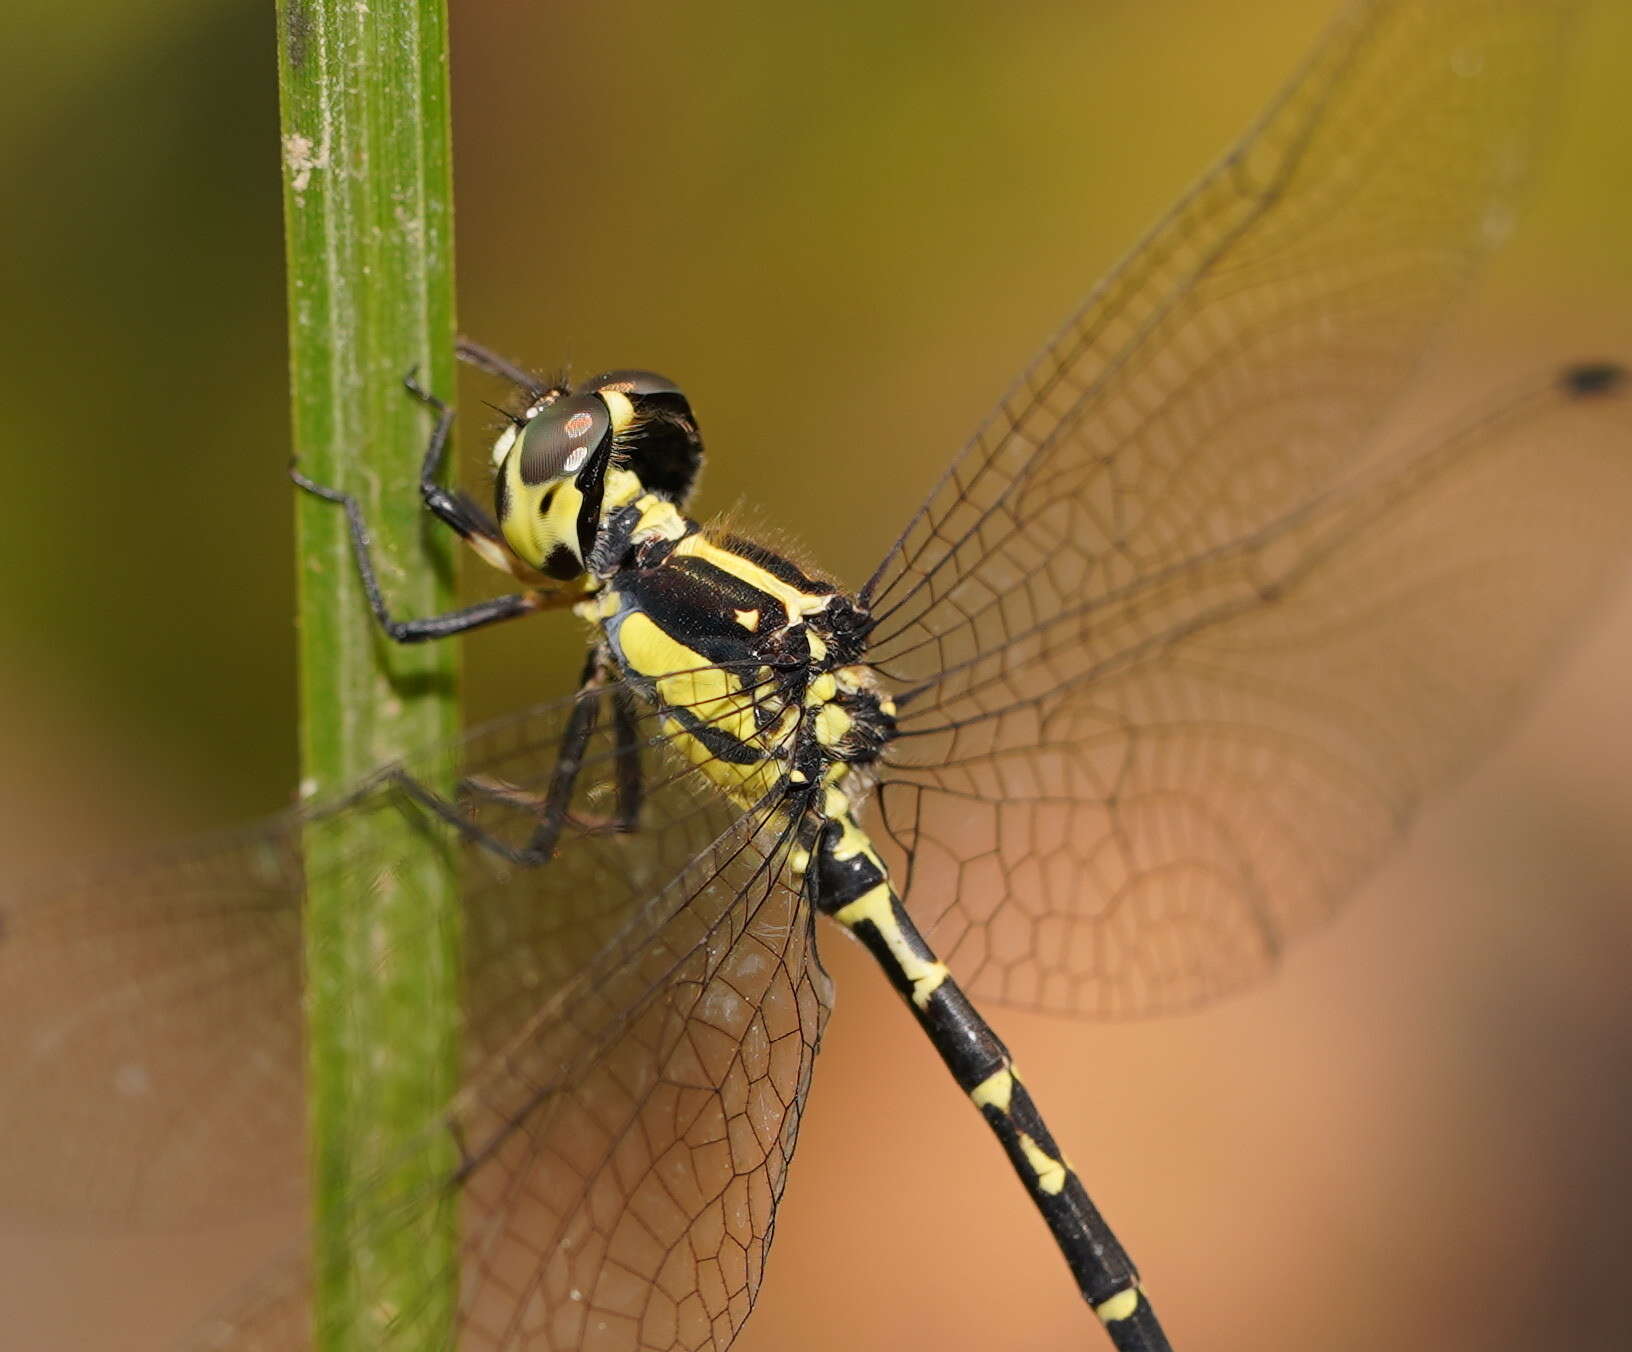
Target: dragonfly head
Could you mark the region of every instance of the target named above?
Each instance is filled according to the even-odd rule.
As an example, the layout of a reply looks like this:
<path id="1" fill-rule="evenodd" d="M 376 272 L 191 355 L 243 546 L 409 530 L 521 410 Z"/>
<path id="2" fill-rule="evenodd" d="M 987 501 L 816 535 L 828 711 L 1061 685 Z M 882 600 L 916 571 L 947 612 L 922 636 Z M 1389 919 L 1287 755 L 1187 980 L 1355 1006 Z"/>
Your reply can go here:
<path id="1" fill-rule="evenodd" d="M 606 509 L 620 503 L 628 494 L 607 495 L 608 479 L 629 475 L 639 488 L 683 507 L 695 485 L 702 462 L 701 439 L 687 399 L 670 380 L 650 372 L 628 370 L 603 373 L 573 391 L 556 387 L 544 393 L 500 435 L 494 446 L 496 515 L 508 544 L 526 563 L 557 579 L 570 580 L 583 574 Z"/>

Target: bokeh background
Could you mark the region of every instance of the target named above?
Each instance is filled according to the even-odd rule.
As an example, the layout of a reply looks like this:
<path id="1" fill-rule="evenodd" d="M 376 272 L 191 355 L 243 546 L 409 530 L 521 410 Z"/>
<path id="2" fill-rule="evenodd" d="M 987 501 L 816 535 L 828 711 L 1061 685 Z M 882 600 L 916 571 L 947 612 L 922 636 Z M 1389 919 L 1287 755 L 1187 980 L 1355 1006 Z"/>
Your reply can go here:
<path id="1" fill-rule="evenodd" d="M 650 365 L 686 383 L 710 441 L 705 507 L 752 500 L 846 578 L 859 582 L 938 468 L 1046 332 L 1267 99 L 1319 28 L 1328 7 L 1308 0 L 1097 0 L 1026 4 L 484 3 L 454 4 L 460 310 L 465 330 L 540 367 Z M 1632 1203 L 1632 714 L 1632 605 L 1623 598 L 1499 754 L 1434 813 L 1352 909 L 1260 991 L 1189 1019 L 1103 1027 L 1015 1014 L 999 1019 L 1068 1150 L 1137 1258 L 1181 1349 L 1617 1348 L 1632 1345 L 1625 1218 Z M 81 2 L 7 12 L 8 79 L 0 83 L 1 273 L 0 476 L 0 839 L 6 877 L 279 808 L 295 783 L 291 528 L 271 4 Z M 829 936 L 840 996 L 782 1212 L 770 1276 L 742 1349 L 1093 1346 L 1086 1313 L 996 1151 L 862 957 Z M 1606 3 L 1587 28 L 1553 163 L 1524 226 L 1448 342 L 1442 389 L 1471 392 L 1565 357 L 1632 354 L 1632 12 Z M 275 1243 L 276 1223 L 205 1236 L 87 1236 L 0 1221 L 0 1299 L 6 1348 L 163 1348 Z M 492 712 L 561 689 L 579 660 L 578 633 L 545 620 L 467 644 L 472 709 Z"/>

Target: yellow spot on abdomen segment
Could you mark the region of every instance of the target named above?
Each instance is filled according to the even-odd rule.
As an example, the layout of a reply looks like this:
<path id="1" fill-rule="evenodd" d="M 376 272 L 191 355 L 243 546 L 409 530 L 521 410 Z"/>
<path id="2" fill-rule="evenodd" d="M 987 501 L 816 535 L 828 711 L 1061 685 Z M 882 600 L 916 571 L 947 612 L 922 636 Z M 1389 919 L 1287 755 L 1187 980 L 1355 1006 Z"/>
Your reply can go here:
<path id="1" fill-rule="evenodd" d="M 1139 1287 L 1135 1286 L 1118 1293 L 1095 1307 L 1095 1314 L 1106 1324 L 1130 1318 L 1138 1309 L 1141 1301 L 1141 1293 Z"/>
<path id="2" fill-rule="evenodd" d="M 1064 1188 L 1068 1171 L 1063 1162 L 1048 1155 L 1029 1135 L 1022 1133 L 1018 1139 L 1022 1153 L 1037 1179 L 1040 1190 L 1049 1195 L 1056 1195 Z"/>
<path id="3" fill-rule="evenodd" d="M 893 895 L 887 883 L 880 883 L 834 913 L 834 919 L 851 930 L 862 923 L 870 923 L 883 939 L 898 969 L 911 984 L 911 1000 L 918 1009 L 926 1008 L 932 995 L 950 975 L 945 965 L 937 961 L 927 960 L 915 952 L 894 914 Z"/>
<path id="4" fill-rule="evenodd" d="M 1009 1112 L 1015 1080 L 1012 1068 L 1006 1067 L 991 1075 L 972 1090 L 970 1096 L 977 1108 L 992 1106 L 1005 1115 Z"/>

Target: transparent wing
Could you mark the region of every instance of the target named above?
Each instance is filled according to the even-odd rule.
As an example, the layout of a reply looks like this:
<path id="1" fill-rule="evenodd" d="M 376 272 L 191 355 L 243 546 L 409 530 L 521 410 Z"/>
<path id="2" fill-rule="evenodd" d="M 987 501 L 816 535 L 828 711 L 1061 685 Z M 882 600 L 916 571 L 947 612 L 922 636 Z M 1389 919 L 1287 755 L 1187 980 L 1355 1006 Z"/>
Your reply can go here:
<path id="1" fill-rule="evenodd" d="M 109 872 L 43 900 L 0 907 L 0 1107 L 0 1132 L 11 1145 L 0 1153 L 0 1207 L 49 1216 L 89 1215 L 120 1225 L 158 1227 L 217 1220 L 273 1199 L 298 1197 L 304 1172 L 298 823 L 290 818 L 259 832 Z"/>
<path id="2" fill-rule="evenodd" d="M 1445 0 L 1354 5 L 1246 138 L 1179 203 L 1054 338 L 960 455 L 863 591 L 876 617 L 869 658 L 896 685 L 906 733 L 896 760 L 918 770 L 919 801 L 893 795 L 900 838 L 922 857 L 944 838 L 949 872 L 918 858 L 913 908 L 946 919 L 937 937 L 977 992 L 1056 1008 L 1133 1010 L 1188 1003 L 1247 979 L 1270 947 L 1328 904 L 1352 865 L 1259 904 L 1250 960 L 1233 950 L 1183 958 L 1160 950 L 1182 932 L 1203 943 L 1210 926 L 1158 923 L 1151 870 L 1215 859 L 1238 891 L 1246 854 L 1262 876 L 1270 848 L 1183 840 L 1100 848 L 1127 820 L 1122 726 L 1148 751 L 1155 743 L 1142 721 L 1175 713 L 1153 683 L 1136 683 L 1131 653 L 1187 649 L 1187 634 L 1217 623 L 1215 558 L 1273 532 L 1360 464 L 1377 423 L 1480 258 L 1504 235 L 1535 159 L 1578 4 L 1524 0 Z M 1087 803 L 1060 816 L 1083 834 L 1065 849 L 969 851 L 975 828 L 940 802 L 952 791 L 989 801 L 1009 785 L 1015 763 L 996 754 L 1009 737 L 1074 740 L 1087 760 L 1067 786 Z M 1196 829 L 1181 805 L 1197 752 L 1169 738 L 1170 769 L 1150 765 L 1139 782 L 1148 808 L 1172 776 L 1171 830 Z M 1209 693 L 1208 720 L 1243 722 L 1242 745 L 1285 741 L 1293 711 L 1247 710 Z M 1066 688 L 1048 731 L 1014 727 L 1013 709 L 1049 689 Z M 1066 732 L 1058 720 L 1081 711 L 1093 733 Z M 1311 808 L 1311 837 L 1341 819 Z M 1120 688 L 1080 694 L 1089 680 L 1116 676 Z M 1319 702 L 1319 690 L 1290 685 L 1288 700 Z M 1130 950 L 1147 934 L 1153 950 L 1137 961 Z M 1405 626 L 1385 649 L 1401 661 Z M 1255 822 L 1247 834 L 1272 839 L 1277 829 Z M 1145 902 L 1126 900 L 1136 874 Z"/>
<path id="3" fill-rule="evenodd" d="M 943 952 L 977 994 L 1061 1011 L 1123 1015 L 1194 1004 L 1259 977 L 1288 939 L 1325 917 L 1378 859 L 1424 795 L 1502 733 L 1550 659 L 1632 555 L 1632 430 L 1623 375 L 1588 368 L 1525 392 L 1421 448 L 1379 465 L 1250 535 L 1119 590 L 1087 597 L 951 671 L 910 704 L 881 800 L 887 826 L 911 858 L 909 902 L 934 922 Z"/>
<path id="4" fill-rule="evenodd" d="M 467 970 L 466 1063 L 460 1095 L 426 1130 L 427 1149 L 452 1131 L 462 1160 L 456 1185 L 416 1198 L 367 1189 L 355 1207 L 359 1226 L 395 1225 L 456 1198 L 464 1216 L 462 1346 L 477 1348 L 725 1347 L 755 1297 L 830 991 L 811 942 L 809 908 L 784 879 L 789 826 L 769 809 L 745 814 L 708 789 L 696 767 L 663 750 L 664 735 L 648 713 L 635 722 L 646 788 L 636 831 L 620 830 L 615 722 L 603 712 L 592 737 L 555 856 L 544 866 L 522 868 L 480 844 L 463 850 Z M 296 845 L 308 813 L 202 854 L 190 854 L 121 881 L 13 909 L 0 953 L 0 1019 L 28 1034 L 0 1051 L 0 1108 L 22 1149 L 7 1153 L 0 1197 L 158 1224 L 210 1217 L 223 1184 L 280 1169 L 279 1186 L 303 1182 L 298 1006 L 300 873 Z M 417 774 L 455 764 L 465 779 L 461 831 L 416 807 L 386 778 L 348 800 L 346 814 L 406 811 L 455 840 L 470 827 L 520 845 L 537 827 L 572 700 L 506 720 L 410 767 Z M 287 1273 L 210 1329 L 212 1345 L 298 1347 L 306 1342 L 306 1280 Z M 393 865 L 363 844 L 336 864 L 362 897 Z M 420 1310 L 401 1310 L 391 1334 L 403 1346 L 415 1346 Z M 210 1080 L 210 1066 L 257 1063 L 257 1076 Z M 255 1126 L 247 1135 L 193 1126 L 196 1117 Z M 232 980 L 233 973 L 277 973 L 277 979 Z"/>
<path id="5" fill-rule="evenodd" d="M 1105 594 L 1252 533 L 1318 492 L 1363 443 L 1481 257 L 1506 234 L 1538 151 L 1577 4 L 1551 0 L 1387 0 L 1353 6 L 1245 138 L 1183 198 L 1046 346 L 961 453 L 863 590 L 877 620 L 872 657 L 911 689 L 1001 645 L 1078 597 Z"/>

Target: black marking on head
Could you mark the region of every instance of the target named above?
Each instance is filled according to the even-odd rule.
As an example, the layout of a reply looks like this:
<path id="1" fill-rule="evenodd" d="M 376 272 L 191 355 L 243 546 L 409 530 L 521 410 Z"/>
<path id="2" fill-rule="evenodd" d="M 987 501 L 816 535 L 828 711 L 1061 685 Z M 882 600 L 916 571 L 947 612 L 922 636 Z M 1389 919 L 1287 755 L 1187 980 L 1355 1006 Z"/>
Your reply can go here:
<path id="1" fill-rule="evenodd" d="M 582 563 L 569 547 L 563 544 L 557 544 L 545 561 L 542 571 L 552 578 L 564 581 L 569 581 L 579 576 L 583 571 Z"/>
<path id="2" fill-rule="evenodd" d="M 1620 392 L 1628 383 L 1629 373 L 1626 367 L 1610 362 L 1580 363 L 1566 368 L 1559 379 L 1564 392 L 1572 397 L 1591 398 Z"/>
<path id="3" fill-rule="evenodd" d="M 509 509 L 509 488 L 507 473 L 501 472 L 495 476 L 494 485 L 495 519 L 502 523 L 506 519 Z"/>
<path id="4" fill-rule="evenodd" d="M 605 477 L 612 458 L 612 440 L 609 433 L 597 451 L 593 453 L 575 478 L 575 485 L 582 497 L 576 528 L 581 560 L 587 560 L 591 557 L 600 527 L 600 518 L 605 487 Z"/>

